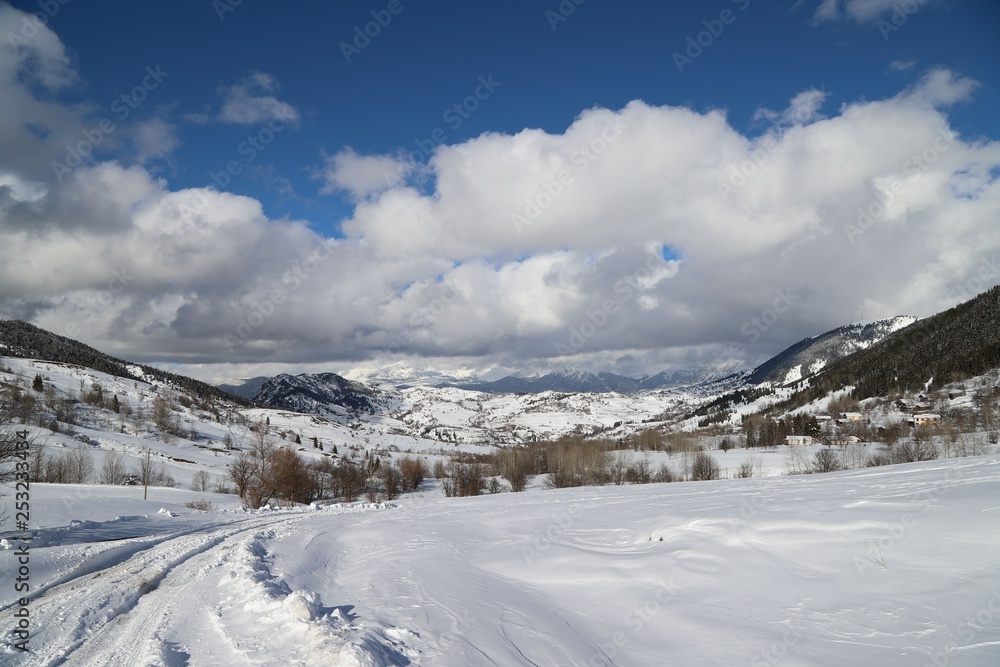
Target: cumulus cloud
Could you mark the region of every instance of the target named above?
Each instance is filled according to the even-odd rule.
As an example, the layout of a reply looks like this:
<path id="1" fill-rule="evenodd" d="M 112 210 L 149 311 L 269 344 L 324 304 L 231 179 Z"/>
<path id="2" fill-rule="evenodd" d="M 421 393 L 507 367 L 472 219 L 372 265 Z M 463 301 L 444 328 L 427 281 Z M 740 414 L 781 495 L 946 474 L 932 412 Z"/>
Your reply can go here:
<path id="1" fill-rule="evenodd" d="M 777 112 L 763 108 L 758 110 L 755 115 L 755 120 L 767 120 L 778 128 L 806 124 L 814 122 L 822 117 L 819 111 L 829 93 L 815 89 L 809 89 L 798 94 L 790 100 L 789 105 L 783 112 Z"/>
<path id="2" fill-rule="evenodd" d="M 54 33 L 31 14 L 16 9 L 0 2 L 0 32 L 4 37 L 0 42 L 0 97 L 3 101 L 3 112 L 0 116 L 0 171 L 9 170 L 27 174 L 36 179 L 52 175 L 51 164 L 72 140 L 79 140 L 85 125 L 78 109 L 72 109 L 52 101 L 53 94 L 76 83 L 78 78 L 65 47 Z"/>
<path id="3" fill-rule="evenodd" d="M 977 82 L 967 77 L 960 77 L 950 70 L 945 68 L 934 68 L 925 74 L 917 84 L 903 94 L 909 99 L 933 107 L 945 107 L 970 100 L 975 90 L 981 85 Z"/>
<path id="4" fill-rule="evenodd" d="M 405 182 L 407 176 L 414 172 L 416 165 L 409 158 L 384 155 L 359 155 L 351 148 L 346 148 L 336 154 L 326 158 L 324 167 L 316 176 L 324 182 L 320 194 L 329 194 L 340 191 L 348 193 L 354 200 L 362 200 L 396 187 Z"/>
<path id="5" fill-rule="evenodd" d="M 856 319 L 937 312 L 998 281 L 998 276 L 971 283 L 1000 252 L 995 226 L 1000 210 L 1000 143 L 960 138 L 948 125 L 947 106 L 969 99 L 977 84 L 946 70 L 934 70 L 900 94 L 821 113 L 826 92 L 809 89 L 793 96 L 786 110 L 761 115 L 765 130 L 751 137 L 736 129 L 723 113 L 633 102 L 621 109 L 586 109 L 562 132 L 487 133 L 455 145 L 441 145 L 419 169 L 396 155 L 362 156 L 348 148 L 327 159 L 321 175 L 325 192 L 347 191 L 357 202 L 338 239 L 323 238 L 304 221 L 268 218 L 255 199 L 203 188 L 173 189 L 143 166 L 106 162 L 80 167 L 62 181 L 36 177 L 26 165 L 0 158 L 0 314 L 21 317 L 132 359 L 243 368 L 256 364 L 297 364 L 300 369 L 406 357 L 462 367 L 572 366 L 629 372 L 654 371 L 667 364 L 720 365 L 773 353 L 787 344 Z M 150 126 L 149 156 L 169 150 L 170 127 Z M 19 76 L 0 80 L 0 93 L 29 90 Z"/>
<path id="6" fill-rule="evenodd" d="M 247 125 L 254 125 L 272 121 L 278 121 L 294 125 L 299 122 L 299 113 L 293 106 L 278 99 L 274 95 L 279 89 L 278 81 L 272 75 L 255 71 L 232 86 L 222 87 L 224 101 L 219 114 L 219 120 L 224 123 Z"/>

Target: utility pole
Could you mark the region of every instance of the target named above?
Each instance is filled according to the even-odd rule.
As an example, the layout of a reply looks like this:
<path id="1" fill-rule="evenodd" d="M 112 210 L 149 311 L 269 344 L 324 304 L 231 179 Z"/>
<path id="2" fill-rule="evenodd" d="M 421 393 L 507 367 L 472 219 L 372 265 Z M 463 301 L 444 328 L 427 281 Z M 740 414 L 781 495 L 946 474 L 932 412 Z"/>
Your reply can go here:
<path id="1" fill-rule="evenodd" d="M 151 471 L 150 466 L 150 450 L 147 445 L 146 458 L 146 462 L 144 470 L 144 500 L 147 500 L 148 496 L 148 487 L 149 479 Z"/>

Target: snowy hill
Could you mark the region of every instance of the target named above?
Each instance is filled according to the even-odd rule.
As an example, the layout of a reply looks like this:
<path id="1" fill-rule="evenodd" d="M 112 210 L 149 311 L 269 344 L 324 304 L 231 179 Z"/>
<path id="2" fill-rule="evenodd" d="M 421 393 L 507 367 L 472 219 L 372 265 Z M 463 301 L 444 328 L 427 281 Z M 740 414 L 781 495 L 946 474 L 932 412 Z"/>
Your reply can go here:
<path id="1" fill-rule="evenodd" d="M 263 383 L 255 396 L 255 400 L 269 406 L 298 412 L 324 415 L 332 410 L 332 414 L 341 415 L 346 411 L 374 414 L 384 401 L 380 401 L 380 392 L 363 384 L 350 381 L 334 373 L 325 373 L 316 375 L 304 374 L 296 376 L 284 374 L 269 379 Z"/>
<path id="2" fill-rule="evenodd" d="M 760 384 L 766 382 L 782 385 L 791 383 L 818 372 L 830 363 L 873 345 L 915 322 L 918 318 L 907 316 L 901 316 L 866 324 L 854 324 L 841 327 L 817 336 L 800 341 L 754 369 L 747 378 L 748 384 Z"/>

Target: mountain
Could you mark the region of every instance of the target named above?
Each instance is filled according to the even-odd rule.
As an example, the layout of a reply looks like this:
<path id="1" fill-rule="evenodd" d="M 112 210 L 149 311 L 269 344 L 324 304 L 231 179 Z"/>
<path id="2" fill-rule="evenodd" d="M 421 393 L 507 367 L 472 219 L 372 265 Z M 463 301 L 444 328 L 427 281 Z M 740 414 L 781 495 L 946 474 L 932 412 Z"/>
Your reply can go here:
<path id="1" fill-rule="evenodd" d="M 211 397 L 246 405 L 250 402 L 244 397 L 228 394 L 224 390 L 194 379 L 164 371 L 147 365 L 137 364 L 106 354 L 77 341 L 50 332 L 20 320 L 0 320 L 0 354 L 12 357 L 35 359 L 90 368 L 117 377 L 150 382 L 157 381 L 202 398 Z"/>
<path id="2" fill-rule="evenodd" d="M 269 379 L 263 383 L 255 396 L 255 400 L 271 407 L 312 414 L 327 415 L 336 406 L 347 412 L 374 414 L 385 401 L 378 401 L 381 392 L 361 383 L 355 382 L 333 373 L 293 375 L 282 374 Z"/>
<path id="3" fill-rule="evenodd" d="M 916 322 L 918 318 L 910 316 L 899 316 L 866 324 L 853 324 L 837 328 L 820 335 L 802 340 L 755 368 L 747 378 L 747 383 L 753 385 L 769 382 L 779 385 L 790 384 L 819 371 L 832 362 L 870 347 L 894 333 Z"/>
<path id="4" fill-rule="evenodd" d="M 971 300 L 900 330 L 866 349 L 832 363 L 812 379 L 808 388 L 792 397 L 785 406 L 796 407 L 835 390 L 850 386 L 854 387 L 854 398 L 861 399 L 906 391 L 921 391 L 982 374 L 990 369 L 1000 367 L 1000 287 L 994 287 Z"/>
<path id="5" fill-rule="evenodd" d="M 513 374 L 495 381 L 483 381 L 479 380 L 434 385 L 440 387 L 452 387 L 494 394 L 519 393 L 539 393 L 550 391 L 573 393 L 615 393 L 630 394 L 645 390 L 666 389 L 694 385 L 716 376 L 706 369 L 687 369 L 663 371 L 653 376 L 635 378 L 607 372 L 596 373 L 563 369 L 551 372 L 544 375 Z"/>
<path id="6" fill-rule="evenodd" d="M 342 374 L 345 379 L 370 385 L 389 385 L 400 389 L 415 386 L 452 386 L 469 381 L 469 377 L 462 377 L 428 369 L 418 369 L 404 362 L 397 362 L 375 368 L 358 367 Z"/>
<path id="7" fill-rule="evenodd" d="M 215 385 L 220 389 L 230 394 L 252 400 L 256 395 L 264 383 L 270 379 L 268 376 L 259 376 L 252 378 L 243 380 L 238 384 L 226 384 L 226 383 Z"/>

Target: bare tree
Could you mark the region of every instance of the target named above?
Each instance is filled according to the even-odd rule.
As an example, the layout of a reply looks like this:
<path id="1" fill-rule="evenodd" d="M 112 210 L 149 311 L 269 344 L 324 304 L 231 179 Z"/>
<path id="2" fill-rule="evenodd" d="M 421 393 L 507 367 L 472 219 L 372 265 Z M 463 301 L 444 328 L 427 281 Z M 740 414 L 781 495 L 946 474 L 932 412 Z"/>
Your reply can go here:
<path id="1" fill-rule="evenodd" d="M 736 478 L 750 478 L 763 476 L 763 461 L 760 457 L 754 456 L 750 456 L 739 464 L 736 474 Z"/>
<path id="2" fill-rule="evenodd" d="M 610 479 L 613 484 L 617 485 L 621 485 L 625 483 L 629 467 L 628 462 L 629 458 L 629 454 L 625 452 L 618 452 L 612 455 L 609 470 Z"/>
<path id="3" fill-rule="evenodd" d="M 275 484 L 275 496 L 293 503 L 308 503 L 316 497 L 316 487 L 313 476 L 304 459 L 292 449 L 287 447 L 282 447 L 272 454 L 274 468 Z"/>
<path id="4" fill-rule="evenodd" d="M 252 471 L 243 498 L 248 507 L 255 509 L 262 507 L 275 497 L 277 491 L 278 481 L 275 468 L 275 456 L 277 449 L 275 444 L 264 429 L 255 430 L 248 455 L 252 466 Z"/>
<path id="5" fill-rule="evenodd" d="M 83 447 L 78 447 L 73 449 L 70 453 L 66 454 L 67 476 L 67 483 L 84 484 L 88 483 L 93 479 L 94 471 L 94 466 L 92 454 L 89 450 Z"/>
<path id="6" fill-rule="evenodd" d="M 100 480 L 101 484 L 116 485 L 124 484 L 126 476 L 126 469 L 122 455 L 116 451 L 112 450 L 105 455 L 102 467 Z"/>
<path id="7" fill-rule="evenodd" d="M 356 464 L 352 462 L 344 460 L 338 468 L 340 488 L 346 502 L 354 502 L 363 491 L 365 483 L 365 472 Z"/>
<path id="8" fill-rule="evenodd" d="M 397 498 L 402 488 L 402 475 L 399 468 L 391 463 L 382 466 L 381 475 L 381 479 L 387 500 L 393 500 Z"/>
<path id="9" fill-rule="evenodd" d="M 210 476 L 205 470 L 200 470 L 193 475 L 191 485 L 191 489 L 194 491 L 198 491 L 203 492 L 208 491 L 210 484 Z"/>
<path id="10" fill-rule="evenodd" d="M 254 467 L 253 463 L 249 456 L 242 452 L 235 455 L 232 459 L 228 468 L 229 476 L 235 485 L 237 495 L 243 498 L 245 495 L 251 479 L 253 475 Z"/>
<path id="11" fill-rule="evenodd" d="M 414 457 L 406 456 L 399 460 L 399 468 L 402 479 L 401 483 L 403 491 L 416 491 L 423 482 L 424 478 L 428 476 L 428 470 L 424 461 L 418 457 Z"/>

